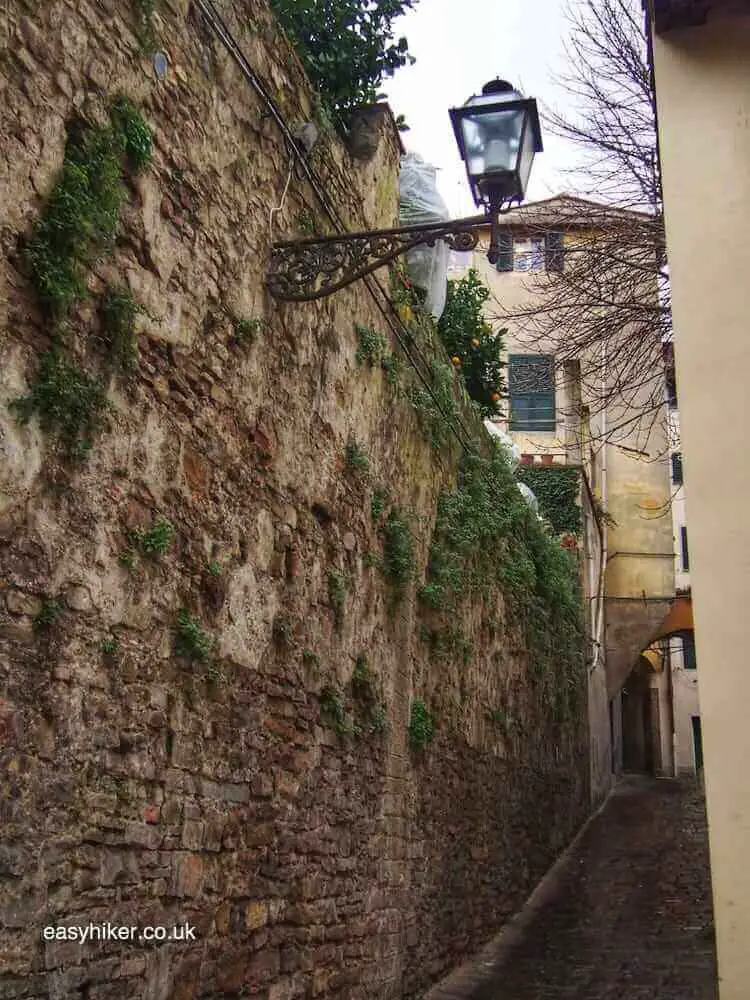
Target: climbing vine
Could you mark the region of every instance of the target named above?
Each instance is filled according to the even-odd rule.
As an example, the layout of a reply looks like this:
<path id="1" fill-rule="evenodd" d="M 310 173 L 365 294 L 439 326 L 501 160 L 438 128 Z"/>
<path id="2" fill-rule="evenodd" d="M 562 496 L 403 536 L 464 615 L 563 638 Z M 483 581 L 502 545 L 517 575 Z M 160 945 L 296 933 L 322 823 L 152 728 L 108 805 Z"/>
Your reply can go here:
<path id="1" fill-rule="evenodd" d="M 458 487 L 440 494 L 425 583 L 419 594 L 425 605 L 441 613 L 453 615 L 463 600 L 476 595 L 489 595 L 493 588 L 502 588 L 507 609 L 525 635 L 532 671 L 544 688 L 546 703 L 560 716 L 570 708 L 569 699 L 580 686 L 580 673 L 583 661 L 583 632 L 582 609 L 576 563 L 554 538 L 549 535 L 522 498 L 503 454 L 498 450 L 488 458 L 473 455 L 463 459 Z"/>
<path id="2" fill-rule="evenodd" d="M 540 513 L 549 521 L 554 531 L 558 534 L 569 532 L 577 535 L 581 530 L 581 509 L 578 503 L 581 473 L 576 466 L 535 466 L 521 465 L 516 472 L 517 478 L 531 489 L 538 500 Z"/>

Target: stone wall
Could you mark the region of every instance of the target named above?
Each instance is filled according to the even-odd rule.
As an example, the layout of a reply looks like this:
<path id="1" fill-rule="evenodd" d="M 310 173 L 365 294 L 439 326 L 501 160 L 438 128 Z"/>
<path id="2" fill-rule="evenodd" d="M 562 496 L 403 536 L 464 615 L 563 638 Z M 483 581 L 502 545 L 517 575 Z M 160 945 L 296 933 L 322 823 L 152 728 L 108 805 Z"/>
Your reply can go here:
<path id="1" fill-rule="evenodd" d="M 357 366 L 354 321 L 388 331 L 362 284 L 313 305 L 281 305 L 266 296 L 262 282 L 272 240 L 298 233 L 305 208 L 320 226 L 324 219 L 309 187 L 293 175 L 284 201 L 289 158 L 276 124 L 192 7 L 181 0 L 163 0 L 155 25 L 158 46 L 170 59 L 162 80 L 136 39 L 134 10 L 126 0 L 11 2 L 1 13 L 7 44 L 0 54 L 0 187 L 2 258 L 0 265 L 0 821 L 0 998 L 174 999 L 256 996 L 269 1000 L 414 997 L 492 935 L 521 902 L 584 818 L 588 802 L 585 712 L 564 732 L 551 723 L 530 680 L 529 655 L 501 607 L 469 606 L 460 621 L 474 656 L 434 658 L 423 640 L 413 584 L 398 603 L 372 558 L 383 542 L 369 511 L 374 484 L 383 482 L 414 519 L 418 576 L 423 576 L 438 491 L 455 477 L 455 456 L 436 454 L 420 432 L 413 411 L 379 371 Z M 110 416 L 86 463 L 70 466 L 35 422 L 21 427 L 7 404 L 26 392 L 52 332 L 35 299 L 20 249 L 56 180 L 72 119 L 100 120 L 108 98 L 124 91 L 142 111 L 156 137 L 153 164 L 132 182 L 115 247 L 89 275 L 90 297 L 74 309 L 63 333 L 66 350 L 83 368 L 97 366 L 98 302 L 107 283 L 125 282 L 141 306 L 138 366 L 131 375 L 109 378 Z M 398 138 L 386 125 L 374 160 L 355 164 L 336 139 L 325 136 L 314 162 L 324 185 L 351 226 L 390 224 L 396 214 Z M 260 0 L 236 0 L 222 10 L 242 48 L 291 123 L 311 118 L 313 102 L 299 65 Z M 194 924 L 196 941 L 45 941 L 42 928 L 105 923 L 132 926 Z M 183 607 L 215 638 L 213 672 L 174 654 L 175 626 Z M 176 541 L 163 555 L 122 560 L 136 531 L 146 531 L 162 517 L 176 527 Z M 421 753 L 410 749 L 407 730 L 412 699 L 423 699 L 435 718 L 435 740 Z M 343 455 L 352 436 L 369 457 L 370 479 L 352 474 Z M 236 318 L 255 320 L 252 343 L 236 343 Z M 516 720 L 510 733 L 489 718 L 500 705 Z M 352 677 L 358 658 L 371 673 L 365 688 Z M 338 724 L 325 690 L 342 692 Z"/>

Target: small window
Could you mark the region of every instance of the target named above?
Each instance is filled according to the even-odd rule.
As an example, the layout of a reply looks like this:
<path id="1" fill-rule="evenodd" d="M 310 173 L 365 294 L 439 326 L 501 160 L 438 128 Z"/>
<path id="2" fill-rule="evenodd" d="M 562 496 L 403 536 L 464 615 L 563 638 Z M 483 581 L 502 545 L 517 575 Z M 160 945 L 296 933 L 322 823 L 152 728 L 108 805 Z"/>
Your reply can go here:
<path id="1" fill-rule="evenodd" d="M 498 246 L 499 254 L 495 267 L 500 272 L 509 272 L 513 271 L 513 237 L 511 233 L 505 232 L 501 232 L 498 236 Z"/>
<path id="2" fill-rule="evenodd" d="M 672 475 L 672 481 L 674 485 L 683 485 L 683 473 L 681 453 L 674 453 L 671 455 Z"/>
<path id="3" fill-rule="evenodd" d="M 694 670 L 697 668 L 694 637 L 691 632 L 683 635 L 682 642 L 683 664 L 685 669 Z"/>
<path id="4" fill-rule="evenodd" d="M 514 238 L 514 270 L 520 272 L 541 271 L 545 267 L 544 240 L 540 237 L 532 237 L 524 239 Z"/>
<path id="5" fill-rule="evenodd" d="M 681 525 L 680 532 L 681 557 L 682 569 L 686 573 L 689 569 L 689 557 L 687 528 Z"/>
<path id="6" fill-rule="evenodd" d="M 510 355 L 508 362 L 508 385 L 510 401 L 510 430 L 547 431 L 555 431 L 555 415 L 554 357 L 546 355 Z"/>

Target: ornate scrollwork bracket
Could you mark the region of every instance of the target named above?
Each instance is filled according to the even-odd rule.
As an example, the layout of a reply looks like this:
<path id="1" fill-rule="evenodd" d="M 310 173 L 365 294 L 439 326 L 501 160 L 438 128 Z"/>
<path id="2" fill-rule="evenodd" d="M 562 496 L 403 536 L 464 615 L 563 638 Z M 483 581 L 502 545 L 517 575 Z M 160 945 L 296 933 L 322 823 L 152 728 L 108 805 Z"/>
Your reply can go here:
<path id="1" fill-rule="evenodd" d="M 274 245 L 266 283 L 270 292 L 275 298 L 288 301 L 309 301 L 325 297 L 380 268 L 414 247 L 421 245 L 433 245 L 438 240 L 444 240 L 453 251 L 469 251 L 477 247 L 479 231 L 495 221 L 490 214 L 426 226 L 413 226 L 285 242 Z"/>

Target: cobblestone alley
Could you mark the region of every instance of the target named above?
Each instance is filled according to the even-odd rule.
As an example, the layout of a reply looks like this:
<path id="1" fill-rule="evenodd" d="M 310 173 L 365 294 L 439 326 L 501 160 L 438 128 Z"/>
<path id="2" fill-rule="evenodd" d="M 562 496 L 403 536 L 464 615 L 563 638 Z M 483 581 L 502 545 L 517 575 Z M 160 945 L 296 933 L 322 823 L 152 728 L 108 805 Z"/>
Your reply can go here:
<path id="1" fill-rule="evenodd" d="M 530 914 L 521 916 L 518 927 L 482 953 L 480 963 L 460 970 L 427 995 L 430 1000 L 680 1000 L 717 1000 L 716 973 L 704 798 L 694 783 L 630 777 L 622 781 L 566 860 L 549 878 Z"/>

